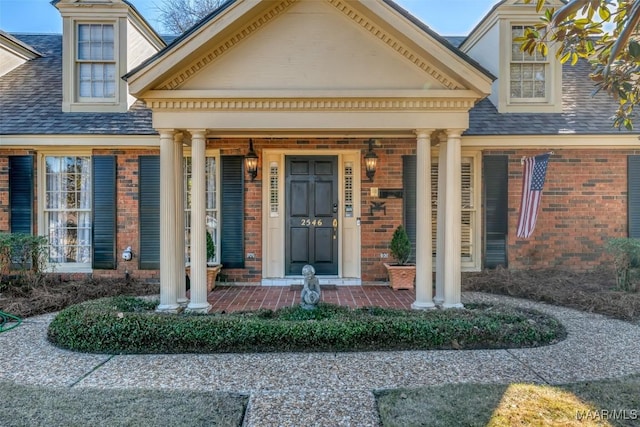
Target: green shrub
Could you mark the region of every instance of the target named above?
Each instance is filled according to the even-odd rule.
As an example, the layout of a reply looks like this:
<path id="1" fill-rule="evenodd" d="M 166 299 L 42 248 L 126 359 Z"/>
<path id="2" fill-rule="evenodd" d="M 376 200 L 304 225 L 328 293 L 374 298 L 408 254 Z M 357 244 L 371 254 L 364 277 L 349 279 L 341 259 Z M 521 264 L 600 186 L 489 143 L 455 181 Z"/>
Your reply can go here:
<path id="1" fill-rule="evenodd" d="M 470 305 L 464 310 L 436 310 L 420 312 L 375 308 L 352 309 L 321 303 L 316 310 L 305 310 L 299 307 L 291 307 L 275 311 L 265 310 L 241 313 L 198 315 L 181 314 L 177 315 L 157 314 L 150 310 L 156 303 L 129 297 L 117 297 L 98 300 L 69 307 L 58 314 L 49 326 L 48 338 L 55 345 L 75 351 L 107 353 L 210 353 L 233 352 L 330 351 L 344 351 L 522 347 L 548 344 L 564 337 L 564 328 L 554 319 L 537 312 L 494 306 Z"/>
<path id="2" fill-rule="evenodd" d="M 412 248 L 410 240 L 405 228 L 401 225 L 399 225 L 394 232 L 389 247 L 392 257 L 396 260 L 399 265 L 404 265 L 408 263 L 411 257 Z"/>
<path id="3" fill-rule="evenodd" d="M 607 251 L 613 255 L 617 287 L 622 290 L 627 291 L 633 291 L 637 290 L 637 271 L 640 264 L 640 239 L 622 238 L 615 238 L 608 241 L 607 246 Z"/>
<path id="4" fill-rule="evenodd" d="M 13 274 L 18 275 L 19 281 L 34 284 L 40 284 L 47 270 L 48 258 L 48 241 L 46 237 L 20 233 L 0 233 L 0 278 Z"/>

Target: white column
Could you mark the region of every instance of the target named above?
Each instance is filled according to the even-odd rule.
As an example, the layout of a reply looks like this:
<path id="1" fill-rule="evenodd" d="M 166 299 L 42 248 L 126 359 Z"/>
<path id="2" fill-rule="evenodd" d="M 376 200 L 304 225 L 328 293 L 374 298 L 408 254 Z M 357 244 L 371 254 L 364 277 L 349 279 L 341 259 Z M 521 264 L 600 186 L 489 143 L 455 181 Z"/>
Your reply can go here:
<path id="1" fill-rule="evenodd" d="M 175 202 L 176 212 L 175 245 L 175 256 L 177 263 L 175 286 L 177 302 L 180 306 L 187 306 L 188 300 L 186 297 L 185 260 L 185 249 L 184 232 L 185 228 L 184 207 L 184 174 L 183 165 L 184 161 L 183 150 L 183 133 L 177 132 L 174 136 L 174 164 L 175 172 L 176 204 Z"/>
<path id="2" fill-rule="evenodd" d="M 462 308 L 461 299 L 461 176 L 461 129 L 449 129 L 446 153 L 446 195 L 444 216 L 445 220 L 444 229 L 445 244 L 444 275 L 444 301 L 442 308 Z"/>
<path id="3" fill-rule="evenodd" d="M 444 226 L 445 222 L 446 186 L 446 181 L 447 159 L 446 155 L 447 145 L 447 138 L 446 134 L 439 134 L 439 141 L 438 183 L 437 208 L 437 224 L 436 247 L 436 293 L 434 299 L 435 305 L 442 305 L 444 301 L 444 285 L 445 281 L 444 277 L 445 267 L 444 261 L 445 257 L 445 233 Z"/>
<path id="4" fill-rule="evenodd" d="M 432 268 L 432 242 L 431 219 L 431 182 L 430 169 L 431 165 L 430 138 L 432 130 L 421 129 L 416 131 L 417 139 L 417 166 L 416 207 L 417 214 L 416 219 L 416 300 L 412 305 L 412 309 L 426 309 L 435 307 L 432 298 L 433 291 Z"/>
<path id="5" fill-rule="evenodd" d="M 175 207 L 176 201 L 174 157 L 174 129 L 160 129 L 160 136 L 160 303 L 156 310 L 160 312 L 177 312 L 179 307 L 175 290 L 175 281 L 176 263 L 174 245 L 176 222 Z"/>
<path id="6" fill-rule="evenodd" d="M 206 267 L 206 204 L 205 135 L 205 130 L 190 130 L 192 137 L 192 173 L 191 196 L 191 273 L 190 286 L 191 298 L 187 307 L 187 311 L 207 313 L 211 307 L 207 300 Z"/>

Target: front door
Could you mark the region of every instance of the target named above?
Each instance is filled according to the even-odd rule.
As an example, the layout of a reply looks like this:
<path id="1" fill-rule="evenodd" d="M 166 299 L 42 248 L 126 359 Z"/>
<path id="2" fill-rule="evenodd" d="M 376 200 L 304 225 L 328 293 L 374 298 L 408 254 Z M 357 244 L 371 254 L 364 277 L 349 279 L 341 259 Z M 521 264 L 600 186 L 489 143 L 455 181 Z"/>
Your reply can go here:
<path id="1" fill-rule="evenodd" d="M 285 243 L 287 275 L 301 275 L 302 267 L 307 264 L 313 265 L 317 275 L 338 275 L 338 191 L 337 156 L 286 156 L 286 239 Z"/>

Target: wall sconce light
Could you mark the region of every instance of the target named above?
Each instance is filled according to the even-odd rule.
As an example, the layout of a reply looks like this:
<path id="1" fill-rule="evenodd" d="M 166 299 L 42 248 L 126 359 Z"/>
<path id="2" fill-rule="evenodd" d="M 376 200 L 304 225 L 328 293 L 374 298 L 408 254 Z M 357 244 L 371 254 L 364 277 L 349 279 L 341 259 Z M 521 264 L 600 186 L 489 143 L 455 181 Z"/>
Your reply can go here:
<path id="1" fill-rule="evenodd" d="M 377 169 L 378 156 L 374 153 L 373 148 L 374 140 L 369 138 L 368 142 L 369 146 L 369 150 L 364 157 L 366 174 L 370 181 L 372 182 Z"/>
<path id="2" fill-rule="evenodd" d="M 251 178 L 251 182 L 256 178 L 258 169 L 258 157 L 253 147 L 253 142 L 250 138 L 250 143 L 249 150 L 244 159 L 245 163 L 245 167 L 248 174 Z"/>

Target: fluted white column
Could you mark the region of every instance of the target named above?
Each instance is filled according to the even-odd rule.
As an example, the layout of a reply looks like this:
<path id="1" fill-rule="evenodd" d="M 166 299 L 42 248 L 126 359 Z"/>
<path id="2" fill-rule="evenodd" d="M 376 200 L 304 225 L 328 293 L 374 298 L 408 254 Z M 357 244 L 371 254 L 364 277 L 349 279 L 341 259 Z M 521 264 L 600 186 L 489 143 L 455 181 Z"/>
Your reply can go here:
<path id="1" fill-rule="evenodd" d="M 412 305 L 412 309 L 426 309 L 435 307 L 432 298 L 433 291 L 432 268 L 432 241 L 431 218 L 431 182 L 430 169 L 431 165 L 430 138 L 432 130 L 421 129 L 416 131 L 417 139 L 417 164 L 416 209 L 419 214 L 416 217 L 416 299 Z"/>
<path id="2" fill-rule="evenodd" d="M 177 299 L 177 303 L 182 306 L 186 306 L 188 302 L 186 295 L 185 262 L 185 241 L 184 194 L 184 171 L 183 138 L 184 134 L 178 131 L 174 136 L 174 161 L 175 175 L 176 201 L 175 205 L 176 211 L 175 246 L 175 256 L 177 263 L 175 286 Z"/>
<path id="3" fill-rule="evenodd" d="M 446 153 L 446 194 L 444 218 L 445 240 L 444 279 L 444 301 L 442 308 L 459 308 L 464 307 L 461 303 L 461 190 L 461 129 L 449 129 Z"/>
<path id="4" fill-rule="evenodd" d="M 177 312 L 178 308 L 176 292 L 175 293 L 176 264 L 174 244 L 176 223 L 176 214 L 175 209 L 176 199 L 174 157 L 174 129 L 161 129 L 160 134 L 160 303 L 156 310 L 160 312 Z"/>
<path id="5" fill-rule="evenodd" d="M 446 187 L 447 153 L 447 138 L 446 134 L 439 134 L 439 141 L 438 183 L 437 208 L 437 224 L 436 247 L 436 291 L 434 301 L 435 305 L 442 305 L 444 301 L 444 285 L 445 281 L 444 277 L 445 269 L 445 232 L 444 228 L 445 220 L 445 208 L 447 191 Z"/>
<path id="6" fill-rule="evenodd" d="M 192 176 L 191 199 L 191 277 L 190 286 L 191 298 L 186 310 L 194 312 L 208 312 L 211 307 L 207 300 L 206 266 L 206 187 L 205 130 L 190 130 L 192 137 Z"/>

